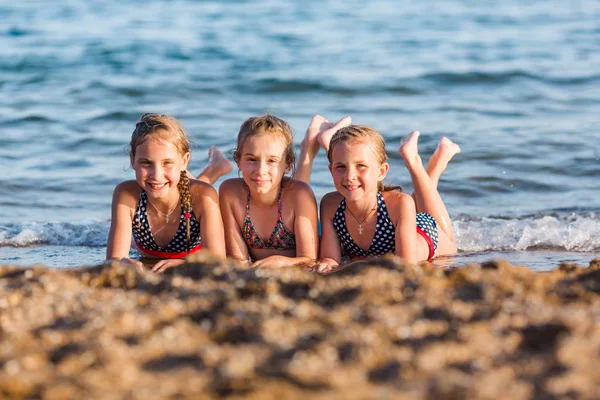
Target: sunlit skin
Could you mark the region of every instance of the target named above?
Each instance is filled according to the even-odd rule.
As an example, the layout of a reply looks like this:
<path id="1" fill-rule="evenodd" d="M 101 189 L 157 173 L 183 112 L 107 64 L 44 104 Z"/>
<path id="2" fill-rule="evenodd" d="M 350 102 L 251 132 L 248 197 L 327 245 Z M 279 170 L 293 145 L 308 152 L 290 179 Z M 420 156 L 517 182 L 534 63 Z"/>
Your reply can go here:
<path id="1" fill-rule="evenodd" d="M 285 161 L 285 144 L 282 139 L 270 134 L 249 136 L 242 146 L 238 166 L 242 179 L 233 179 L 223 182 L 220 188 L 221 211 L 226 229 L 226 241 L 228 246 L 228 254 L 232 257 L 245 262 L 250 258 L 254 260 L 253 266 L 279 267 L 314 262 L 318 244 L 316 225 L 317 217 L 316 200 L 308 184 L 292 179 L 287 181 L 282 192 L 282 218 L 286 227 L 294 231 L 296 238 L 296 249 L 287 250 L 265 249 L 253 249 L 248 247 L 242 235 L 241 229 L 245 215 L 247 190 L 250 190 L 250 213 L 254 227 L 261 238 L 266 241 L 272 233 L 278 218 L 277 202 L 284 175 L 290 172 L 292 166 Z"/>
<path id="2" fill-rule="evenodd" d="M 332 163 L 329 167 L 333 178 L 335 187 L 346 199 L 347 204 L 351 209 L 356 211 L 355 215 L 363 215 L 370 211 L 376 203 L 377 183 L 383 180 L 387 174 L 389 167 L 387 163 L 379 163 L 376 155 L 368 143 L 361 141 L 351 141 L 349 142 L 340 143 L 334 147 L 332 154 Z"/>
<path id="3" fill-rule="evenodd" d="M 263 135 L 261 136 L 252 136 L 245 141 L 238 167 L 244 180 L 248 186 L 251 194 L 261 202 L 268 204 L 273 202 L 277 197 L 284 174 L 290 172 L 291 166 L 286 163 L 284 156 L 285 149 L 284 144 L 280 139 L 274 138 L 270 135 Z"/>
<path id="4" fill-rule="evenodd" d="M 181 171 L 186 169 L 191 155 L 188 153 L 181 155 L 177 147 L 172 143 L 165 141 L 160 141 L 151 139 L 144 142 L 137 147 L 135 156 L 132 160 L 132 166 L 135 172 L 136 180 L 141 187 L 145 189 L 153 204 L 163 210 L 171 210 L 173 206 L 179 199 L 179 192 L 177 188 Z"/>

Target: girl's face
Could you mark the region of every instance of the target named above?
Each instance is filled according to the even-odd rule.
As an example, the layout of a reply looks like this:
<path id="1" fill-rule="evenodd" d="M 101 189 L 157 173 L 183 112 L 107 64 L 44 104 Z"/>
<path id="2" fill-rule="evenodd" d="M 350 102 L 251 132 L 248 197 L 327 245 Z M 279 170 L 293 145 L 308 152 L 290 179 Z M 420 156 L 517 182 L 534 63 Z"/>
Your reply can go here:
<path id="1" fill-rule="evenodd" d="M 385 178 L 389 167 L 387 163 L 380 164 L 377 157 L 370 144 L 367 140 L 354 140 L 352 141 L 339 143 L 335 145 L 332 151 L 332 161 L 329 166 L 337 191 L 350 201 L 355 201 L 364 198 L 369 198 L 375 194 L 377 190 L 377 183 Z"/>
<path id="2" fill-rule="evenodd" d="M 149 196 L 153 198 L 158 198 L 165 197 L 174 190 L 178 190 L 177 187 L 180 177 L 181 171 L 186 169 L 190 157 L 189 153 L 181 155 L 177 147 L 168 141 L 149 139 L 139 145 L 136 149 L 135 156 L 132 163 L 136 176 L 136 180 L 142 188 L 146 190 Z"/>
<path id="3" fill-rule="evenodd" d="M 274 190 L 279 190 L 283 176 L 290 170 L 291 166 L 286 163 L 285 158 L 285 144 L 282 140 L 272 135 L 261 135 L 248 137 L 243 144 L 240 159 L 238 163 L 238 167 L 245 182 L 253 192 L 261 194 L 270 192 Z"/>

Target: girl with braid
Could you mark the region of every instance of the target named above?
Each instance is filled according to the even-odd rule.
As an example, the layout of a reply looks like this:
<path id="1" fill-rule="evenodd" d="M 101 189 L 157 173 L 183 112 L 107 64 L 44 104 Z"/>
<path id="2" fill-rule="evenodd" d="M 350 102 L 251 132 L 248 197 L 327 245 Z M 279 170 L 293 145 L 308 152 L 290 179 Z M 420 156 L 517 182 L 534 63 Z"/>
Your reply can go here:
<path id="1" fill-rule="evenodd" d="M 130 144 L 130 161 L 137 179 L 120 183 L 115 189 L 113 196 L 111 224 L 107 247 L 107 261 L 121 260 L 143 267 L 142 262 L 128 258 L 132 235 L 142 257 L 158 259 L 151 270 L 158 272 L 183 264 L 183 258 L 202 249 L 208 250 L 220 257 L 225 257 L 224 231 L 220 212 L 217 192 L 210 184 L 213 179 L 217 180 L 222 164 L 217 167 L 212 162 L 197 181 L 186 171 L 190 158 L 190 143 L 185 130 L 175 118 L 158 114 L 143 114 L 132 134 Z"/>
<path id="2" fill-rule="evenodd" d="M 352 259 L 387 254 L 394 254 L 413 264 L 423 260 L 432 260 L 435 256 L 456 253 L 456 244 L 449 215 L 437 189 L 439 178 L 454 155 L 460 152 L 460 147 L 443 136 L 425 168 L 418 152 L 419 131 L 415 131 L 401 140 L 399 151 L 411 176 L 414 192 L 412 196 L 400 192 L 398 187 L 386 187 L 382 182 L 388 172 L 389 166 L 383 137 L 375 130 L 367 126 L 352 125 L 342 128 L 327 138 L 325 133 L 318 139 L 326 148 L 336 192 L 326 194 L 321 200 L 321 214 L 322 232 L 320 260 L 313 269 L 318 272 L 327 273 L 340 269 L 342 251 Z"/>

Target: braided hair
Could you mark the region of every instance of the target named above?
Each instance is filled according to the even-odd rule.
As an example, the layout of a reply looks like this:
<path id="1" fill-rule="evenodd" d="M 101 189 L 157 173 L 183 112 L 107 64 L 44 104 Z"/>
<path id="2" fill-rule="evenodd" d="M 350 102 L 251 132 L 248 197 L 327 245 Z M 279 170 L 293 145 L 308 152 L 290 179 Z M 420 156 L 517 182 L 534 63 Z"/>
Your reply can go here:
<path id="1" fill-rule="evenodd" d="M 137 147 L 149 139 L 157 139 L 169 142 L 176 146 L 180 154 L 183 155 L 190 152 L 191 141 L 189 139 L 187 133 L 179 121 L 172 117 L 166 115 L 153 113 L 145 113 L 140 118 L 133 131 L 129 145 L 129 152 L 132 165 Z M 182 170 L 179 181 L 177 186 L 180 194 L 180 205 L 183 213 L 186 219 L 186 246 L 187 252 L 189 255 L 190 245 L 191 215 L 192 211 L 190 183 L 186 170 Z"/>
<path id="2" fill-rule="evenodd" d="M 189 179 L 187 175 L 187 171 L 183 170 L 181 172 L 180 179 L 177 186 L 180 194 L 180 204 L 184 215 L 186 220 L 186 250 L 189 255 L 190 249 L 190 235 L 191 223 L 190 221 L 192 210 L 190 187 L 190 183 Z"/>
<path id="3" fill-rule="evenodd" d="M 331 165 L 334 145 L 341 143 L 355 141 L 367 141 L 369 146 L 377 156 L 379 164 L 387 163 L 387 155 L 385 141 L 378 131 L 370 127 L 362 125 L 350 125 L 339 130 L 332 136 L 327 154 L 328 159 Z M 377 184 L 377 190 L 381 192 L 396 190 L 402 191 L 401 186 L 389 185 L 384 185 L 380 180 Z"/>

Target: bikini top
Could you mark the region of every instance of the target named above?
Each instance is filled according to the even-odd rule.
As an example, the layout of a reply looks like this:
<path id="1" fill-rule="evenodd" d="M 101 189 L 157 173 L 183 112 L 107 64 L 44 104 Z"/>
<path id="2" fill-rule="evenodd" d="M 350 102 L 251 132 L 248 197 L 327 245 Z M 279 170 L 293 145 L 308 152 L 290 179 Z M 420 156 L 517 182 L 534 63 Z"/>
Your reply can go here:
<path id="1" fill-rule="evenodd" d="M 289 230 L 284 224 L 282 218 L 281 191 L 280 189 L 278 197 L 278 218 L 274 228 L 270 236 L 266 242 L 259 236 L 253 225 L 250 214 L 250 192 L 248 192 L 245 216 L 243 226 L 243 233 L 246 244 L 253 249 L 264 249 L 287 250 L 292 250 L 296 248 L 295 236 L 294 232 Z"/>
<path id="2" fill-rule="evenodd" d="M 132 228 L 132 235 L 137 246 L 144 252 L 152 256 L 164 258 L 183 258 L 187 256 L 186 241 L 186 218 L 183 212 L 180 218 L 179 226 L 173 238 L 166 247 L 160 247 L 156 242 L 150 228 L 147 213 L 147 194 L 144 189 L 140 196 L 133 219 Z M 200 225 L 193 212 L 190 215 L 190 253 L 198 251 L 202 248 L 200 233 Z"/>
<path id="3" fill-rule="evenodd" d="M 335 213 L 333 220 L 333 226 L 340 240 L 346 254 L 351 257 L 358 257 L 377 256 L 395 252 L 395 229 L 389 216 L 384 199 L 381 193 L 377 191 L 377 218 L 375 234 L 367 251 L 359 247 L 354 241 L 347 229 L 345 213 L 346 207 L 346 202 L 345 197 L 340 203 Z"/>

